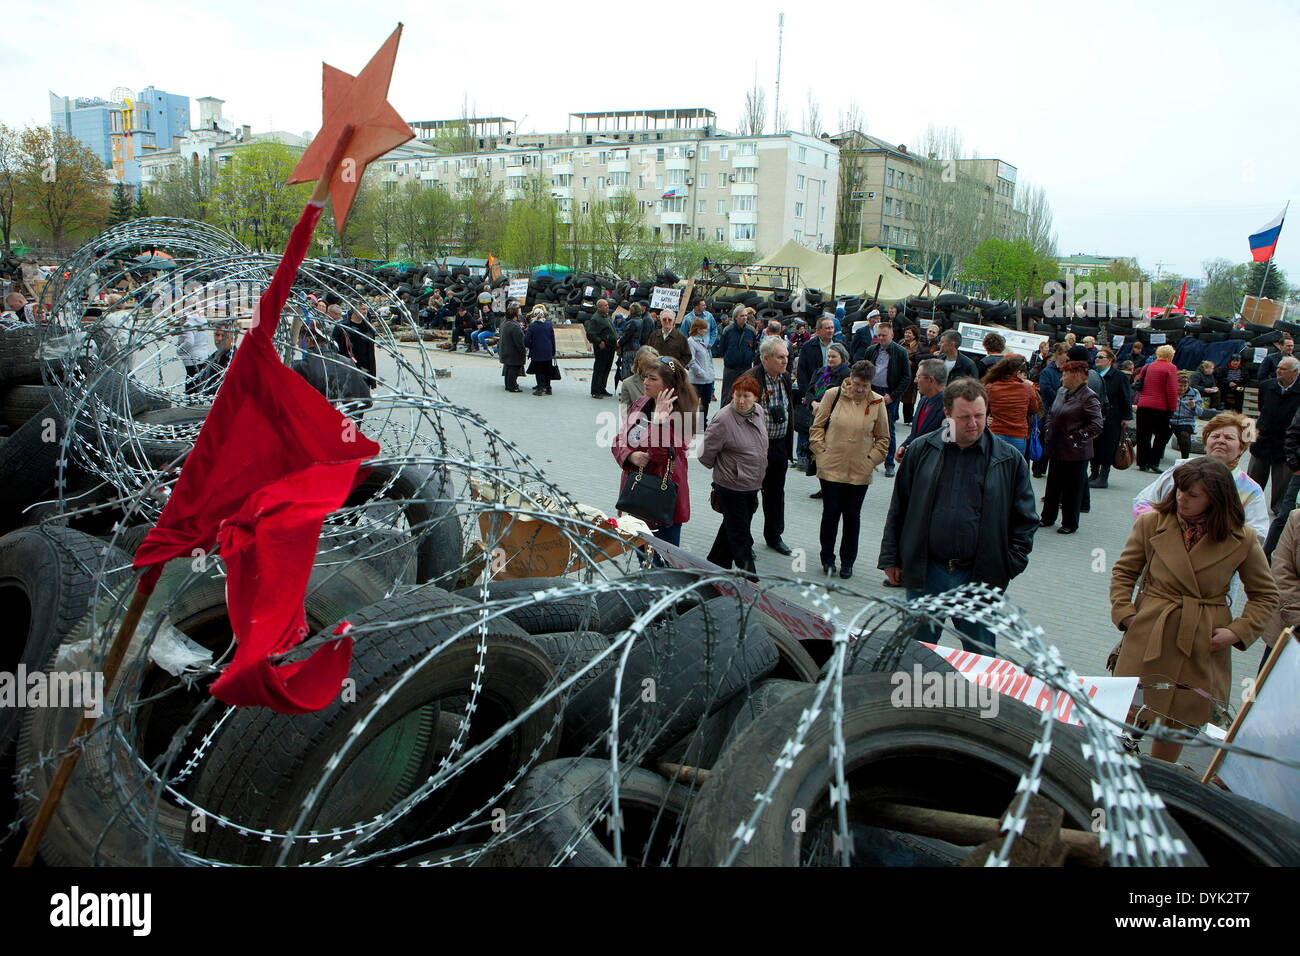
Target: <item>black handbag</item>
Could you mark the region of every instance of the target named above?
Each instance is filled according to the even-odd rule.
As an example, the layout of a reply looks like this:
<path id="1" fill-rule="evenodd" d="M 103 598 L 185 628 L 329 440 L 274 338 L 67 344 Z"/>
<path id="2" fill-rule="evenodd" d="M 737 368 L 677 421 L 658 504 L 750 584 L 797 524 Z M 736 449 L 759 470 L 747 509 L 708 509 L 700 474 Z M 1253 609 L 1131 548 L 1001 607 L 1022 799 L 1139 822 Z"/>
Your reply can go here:
<path id="1" fill-rule="evenodd" d="M 616 504 L 617 510 L 637 517 L 653 527 L 662 528 L 672 525 L 677 497 L 677 484 L 668 477 L 672 471 L 675 459 L 674 450 L 670 447 L 668 451 L 669 461 L 664 476 L 646 475 L 644 469 L 640 469 L 623 486 Z"/>
<path id="2" fill-rule="evenodd" d="M 807 433 L 811 428 L 814 418 L 811 408 L 806 402 L 802 402 L 792 410 L 791 417 L 791 423 L 792 427 L 796 432 Z"/>

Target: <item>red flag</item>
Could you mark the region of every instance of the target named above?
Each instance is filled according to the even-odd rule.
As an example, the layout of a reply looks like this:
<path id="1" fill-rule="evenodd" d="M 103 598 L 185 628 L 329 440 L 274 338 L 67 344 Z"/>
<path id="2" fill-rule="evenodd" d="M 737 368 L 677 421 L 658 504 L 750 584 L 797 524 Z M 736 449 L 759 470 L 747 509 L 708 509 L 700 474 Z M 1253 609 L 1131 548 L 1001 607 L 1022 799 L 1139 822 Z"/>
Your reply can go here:
<path id="1" fill-rule="evenodd" d="M 1181 309 L 1185 307 L 1185 303 L 1187 292 L 1187 282 L 1184 281 L 1175 307 Z"/>
<path id="2" fill-rule="evenodd" d="M 279 359 L 271 339 L 324 204 L 313 200 L 303 211 L 268 289 L 259 301 L 252 328 L 237 350 L 215 400 L 158 523 L 137 549 L 133 565 L 150 568 L 138 586 L 146 593 L 153 591 L 166 560 L 212 549 L 220 538 L 228 570 L 228 603 L 238 647 L 234 659 L 213 686 L 213 694 L 230 704 L 267 706 L 283 714 L 319 710 L 337 695 L 351 652 L 350 638 L 320 648 L 305 661 L 274 667 L 266 658 L 289 650 L 306 635 L 303 598 L 324 517 L 342 505 L 356 481 L 360 462 L 379 454 L 379 445 L 357 432 L 355 424 Z"/>

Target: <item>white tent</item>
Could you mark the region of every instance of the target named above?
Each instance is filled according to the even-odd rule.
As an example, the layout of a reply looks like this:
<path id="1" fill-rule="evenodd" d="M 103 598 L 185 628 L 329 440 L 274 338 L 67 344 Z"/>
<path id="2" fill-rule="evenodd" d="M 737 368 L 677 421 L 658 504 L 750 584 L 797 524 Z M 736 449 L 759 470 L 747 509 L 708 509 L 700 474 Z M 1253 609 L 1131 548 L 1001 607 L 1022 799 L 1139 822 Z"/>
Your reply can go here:
<path id="1" fill-rule="evenodd" d="M 791 240 L 785 246 L 762 261 L 762 265 L 798 267 L 800 280 L 806 288 L 817 288 L 829 296 L 832 284 L 832 272 L 835 267 L 835 287 L 837 296 L 854 295 L 870 296 L 875 290 L 878 278 L 880 282 L 879 300 L 884 301 L 898 300 L 915 295 L 936 295 L 940 290 L 937 285 L 926 281 L 908 273 L 876 246 L 851 255 L 840 255 L 836 269 L 833 255 L 819 253 Z"/>

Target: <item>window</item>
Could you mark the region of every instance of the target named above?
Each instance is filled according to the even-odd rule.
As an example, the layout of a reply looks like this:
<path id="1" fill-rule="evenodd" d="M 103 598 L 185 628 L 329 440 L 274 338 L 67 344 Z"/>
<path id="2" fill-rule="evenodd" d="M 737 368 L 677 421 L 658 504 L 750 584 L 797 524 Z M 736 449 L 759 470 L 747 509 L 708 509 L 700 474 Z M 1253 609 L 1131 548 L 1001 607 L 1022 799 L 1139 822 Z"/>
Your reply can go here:
<path id="1" fill-rule="evenodd" d="M 610 186 L 628 186 L 630 183 L 630 174 L 626 172 L 614 172 L 610 174 L 608 181 Z"/>
<path id="2" fill-rule="evenodd" d="M 726 199 L 718 199 L 716 206 L 716 215 L 726 215 Z"/>
<path id="3" fill-rule="evenodd" d="M 823 167 L 828 170 L 829 167 L 829 153 L 823 153 Z"/>
<path id="4" fill-rule="evenodd" d="M 798 230 L 794 230 L 793 234 L 793 238 L 796 243 L 802 243 L 803 237 L 802 231 Z"/>
<path id="5" fill-rule="evenodd" d="M 606 178 L 602 176 L 597 178 L 597 189 L 602 190 L 606 189 Z"/>
<path id="6" fill-rule="evenodd" d="M 805 189 L 805 176 L 801 174 L 796 176 L 796 181 L 795 188 L 799 190 Z"/>
<path id="7" fill-rule="evenodd" d="M 572 200 L 568 199 L 558 199 L 558 205 L 559 211 L 564 214 L 568 214 L 571 213 L 572 207 Z"/>
<path id="8" fill-rule="evenodd" d="M 725 242 L 725 231 L 724 227 L 715 227 L 715 241 L 721 242 Z"/>
<path id="9" fill-rule="evenodd" d="M 683 169 L 675 169 L 668 172 L 668 181 L 670 185 L 684 185 L 687 177 L 687 170 Z"/>
<path id="10" fill-rule="evenodd" d="M 733 239 L 738 240 L 752 240 L 754 236 L 755 225 L 751 224 L 743 224 L 737 223 L 733 225 Z"/>
<path id="11" fill-rule="evenodd" d="M 733 197 L 733 211 L 742 212 L 752 212 L 755 208 L 755 196 L 739 196 Z"/>
<path id="12" fill-rule="evenodd" d="M 598 164 L 603 165 L 607 164 L 608 155 L 606 151 L 598 151 Z"/>
<path id="13" fill-rule="evenodd" d="M 739 155 L 746 156 L 751 156 L 756 155 L 756 150 L 757 144 L 754 142 L 747 142 L 739 144 Z"/>
<path id="14" fill-rule="evenodd" d="M 796 219 L 800 219 L 804 218 L 804 203 L 800 202 L 796 202 L 794 206 L 794 214 Z"/>
<path id="15" fill-rule="evenodd" d="M 909 173 L 907 175 L 907 189 L 910 191 L 915 191 L 914 182 L 914 178 L 913 174 Z"/>
<path id="16" fill-rule="evenodd" d="M 826 218 L 826 207 L 822 205 L 819 210 L 819 223 L 823 223 Z"/>
<path id="17" fill-rule="evenodd" d="M 701 241 L 705 240 L 706 236 L 706 231 L 703 227 L 699 227 L 697 231 L 697 238 Z"/>
<path id="18" fill-rule="evenodd" d="M 638 174 L 637 189 L 645 189 L 645 175 Z"/>
<path id="19" fill-rule="evenodd" d="M 883 213 L 887 216 L 892 216 L 892 198 L 886 197 L 883 204 Z"/>
<path id="20" fill-rule="evenodd" d="M 589 210 L 589 204 L 586 200 L 581 203 L 580 209 L 581 213 L 586 214 Z"/>
<path id="21" fill-rule="evenodd" d="M 729 159 L 729 147 L 725 145 L 719 146 L 719 156 L 720 160 L 725 161 Z"/>
<path id="22" fill-rule="evenodd" d="M 807 163 L 807 148 L 801 145 L 798 149 L 797 156 L 798 162 L 803 163 Z"/>
<path id="23" fill-rule="evenodd" d="M 443 174 L 449 174 L 449 161 L 442 161 L 442 170 Z M 457 162 L 458 168 L 459 166 L 459 162 Z"/>
<path id="24" fill-rule="evenodd" d="M 553 176 L 553 185 L 559 187 L 571 187 L 573 178 L 572 174 L 562 174 L 560 175 Z"/>
<path id="25" fill-rule="evenodd" d="M 887 167 L 885 171 L 885 185 L 891 188 L 894 184 L 894 170 Z"/>
<path id="26" fill-rule="evenodd" d="M 709 184 L 709 173 L 699 173 L 699 180 L 698 184 L 700 188 L 708 188 Z"/>
<path id="27" fill-rule="evenodd" d="M 581 185 L 584 190 L 589 188 L 589 177 L 583 176 L 581 181 Z"/>
<path id="28" fill-rule="evenodd" d="M 523 189 L 525 185 L 526 177 L 522 175 L 517 175 L 508 177 L 508 186 L 512 189 Z"/>
<path id="29" fill-rule="evenodd" d="M 592 154 L 589 152 L 585 152 L 583 155 L 583 165 L 587 166 L 591 165 L 592 158 Z"/>
<path id="30" fill-rule="evenodd" d="M 656 162 L 663 162 L 665 158 L 665 149 L 661 147 L 656 149 Z"/>
<path id="31" fill-rule="evenodd" d="M 681 158 L 681 146 L 673 146 L 671 154 L 674 158 Z"/>
<path id="32" fill-rule="evenodd" d="M 701 199 L 697 201 L 697 213 L 702 214 L 706 213 L 707 200 Z"/>
<path id="33" fill-rule="evenodd" d="M 667 212 L 687 212 L 686 205 L 687 200 L 683 197 L 662 200 L 662 211 Z"/>
<path id="34" fill-rule="evenodd" d="M 710 146 L 700 146 L 698 149 L 698 159 L 706 161 L 710 158 Z"/>
<path id="35" fill-rule="evenodd" d="M 740 167 L 735 170 L 736 182 L 747 183 L 754 183 L 756 180 L 756 171 L 754 167 Z"/>

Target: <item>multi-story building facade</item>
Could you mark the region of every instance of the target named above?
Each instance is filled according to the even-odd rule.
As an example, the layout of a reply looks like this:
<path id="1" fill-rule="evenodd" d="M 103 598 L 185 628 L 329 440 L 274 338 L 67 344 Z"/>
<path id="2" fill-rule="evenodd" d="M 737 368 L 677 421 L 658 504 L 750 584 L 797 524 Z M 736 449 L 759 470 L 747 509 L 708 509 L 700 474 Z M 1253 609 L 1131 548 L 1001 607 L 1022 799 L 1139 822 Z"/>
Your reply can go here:
<path id="1" fill-rule="evenodd" d="M 767 254 L 792 239 L 815 249 L 828 249 L 834 233 L 839 169 L 837 147 L 831 142 L 794 132 L 747 137 L 716 130 L 716 114 L 707 109 L 571 113 L 569 129 L 562 133 L 521 134 L 503 129 L 489 138 L 494 148 L 462 153 L 442 153 L 423 138 L 401 146 L 380 160 L 380 178 L 395 183 L 412 177 L 426 184 L 458 191 L 469 184 L 499 184 L 508 202 L 526 196 L 530 178 L 539 177 L 559 204 L 563 221 L 571 222 L 600 202 L 630 193 L 653 236 L 664 243 L 692 239 L 724 243 L 734 250 Z"/>
<path id="2" fill-rule="evenodd" d="M 1060 257 L 1056 259 L 1062 277 L 1072 277 L 1076 278 L 1090 275 L 1094 272 L 1104 271 L 1117 263 L 1126 263 L 1136 268 L 1136 259 L 1129 257 L 1111 257 L 1081 254 Z"/>
<path id="3" fill-rule="evenodd" d="M 136 187 L 141 183 L 140 162 L 155 153 L 172 148 L 175 140 L 185 135 L 190 129 L 190 98 L 148 87 L 135 97 L 124 95 L 126 91 L 116 91 L 112 99 L 62 97 L 50 92 L 51 122 L 89 147 L 101 160 L 111 182 Z"/>
<path id="4" fill-rule="evenodd" d="M 981 231 L 993 236 L 1020 236 L 1025 228 L 1025 214 L 1015 208 L 1016 168 L 999 159 L 955 159 L 949 164 L 936 165 L 909 151 L 906 145 L 896 145 L 858 131 L 848 131 L 828 139 L 841 149 L 842 174 L 846 179 L 841 188 L 841 199 L 848 199 L 842 217 L 845 232 L 842 252 L 853 252 L 876 245 L 901 261 L 906 256 L 915 267 L 927 219 L 935 214 L 930 209 L 936 186 L 930 179 L 937 174 L 941 181 L 960 179 L 973 186 L 971 201 L 978 204 L 975 214 Z"/>
<path id="5" fill-rule="evenodd" d="M 238 126 L 222 115 L 223 100 L 213 97 L 203 97 L 198 100 L 200 115 L 199 124 L 178 137 L 171 148 L 154 151 L 139 160 L 141 186 L 147 187 L 165 179 L 168 169 L 185 168 L 201 169 L 208 175 L 218 173 L 233 157 L 239 149 L 251 144 L 272 142 L 288 146 L 299 151 L 305 151 L 309 141 L 306 137 L 283 131 L 253 134 L 249 125 Z"/>

